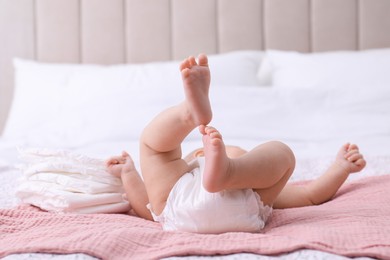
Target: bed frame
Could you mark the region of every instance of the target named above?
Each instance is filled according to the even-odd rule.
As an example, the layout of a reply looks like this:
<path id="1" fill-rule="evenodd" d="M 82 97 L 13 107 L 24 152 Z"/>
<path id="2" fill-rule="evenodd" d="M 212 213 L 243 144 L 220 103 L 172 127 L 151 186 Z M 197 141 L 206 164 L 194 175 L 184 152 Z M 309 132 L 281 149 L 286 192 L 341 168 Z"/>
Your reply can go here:
<path id="1" fill-rule="evenodd" d="M 271 49 L 292 50 L 304 52 L 312 52 L 336 50 L 355 50 L 390 47 L 390 0 L 190 0 L 0 0 L 0 132 L 4 125 L 12 99 L 13 89 L 13 71 L 11 61 L 13 57 L 18 57 L 46 62 L 69 63 L 90 63 L 109 64 L 172 60 L 201 52 L 212 54 L 242 49 L 254 49 L 258 50 Z"/>

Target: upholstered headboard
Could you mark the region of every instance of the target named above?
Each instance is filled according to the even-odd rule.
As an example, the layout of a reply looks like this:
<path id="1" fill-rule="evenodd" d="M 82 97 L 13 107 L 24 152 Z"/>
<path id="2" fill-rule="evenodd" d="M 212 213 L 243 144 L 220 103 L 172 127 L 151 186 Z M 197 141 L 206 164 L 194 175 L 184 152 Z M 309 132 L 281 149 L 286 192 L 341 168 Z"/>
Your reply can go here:
<path id="1" fill-rule="evenodd" d="M 11 61 L 14 56 L 48 62 L 89 63 L 109 64 L 163 60 L 180 59 L 188 55 L 203 52 L 210 54 L 219 53 L 240 49 L 278 49 L 310 52 L 347 49 L 352 50 L 385 47 L 390 47 L 390 0 L 191 0 L 0 0 L 0 131 L 4 124 L 12 98 L 13 88 L 13 73 Z"/>

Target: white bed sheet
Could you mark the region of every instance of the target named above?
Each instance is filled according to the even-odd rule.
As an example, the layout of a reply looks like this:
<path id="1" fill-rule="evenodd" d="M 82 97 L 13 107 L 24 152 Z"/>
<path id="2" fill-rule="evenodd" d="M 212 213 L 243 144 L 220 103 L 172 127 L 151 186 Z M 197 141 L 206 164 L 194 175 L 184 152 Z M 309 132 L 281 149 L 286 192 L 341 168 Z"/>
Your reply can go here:
<path id="1" fill-rule="evenodd" d="M 331 162 L 334 156 L 328 156 L 324 149 L 319 148 L 324 146 L 322 143 L 316 144 L 313 143 L 304 145 L 294 145 L 304 150 L 309 149 L 312 151 L 323 151 L 322 155 L 315 157 L 309 153 L 302 152 L 302 155 L 306 154 L 310 157 L 298 159 L 296 170 L 291 180 L 294 181 L 310 179 L 320 174 Z M 205 257 L 199 256 L 173 257 L 167 259 L 188 259 L 192 260 L 199 259 L 218 259 L 222 260 L 237 259 L 246 259 L 250 260 L 261 259 L 333 259 L 339 260 L 348 259 L 347 257 L 338 256 L 333 254 L 312 250 L 297 250 L 297 251 L 277 256 L 264 256 L 253 254 L 245 253 L 222 256 Z M 19 203 L 14 195 L 14 189 L 17 184 L 17 179 L 22 176 L 19 170 L 14 168 L 15 162 L 18 163 L 18 159 L 12 158 L 16 160 L 11 163 L 3 163 L 0 170 L 1 190 L 0 204 L 1 208 L 13 207 Z M 125 141 L 127 142 L 106 142 L 78 148 L 72 151 L 95 157 L 104 158 L 121 150 L 137 146 L 138 142 Z M 351 176 L 350 180 L 365 177 L 390 173 L 390 156 L 378 155 L 367 156 L 368 166 L 362 173 Z M 42 259 L 92 260 L 97 258 L 83 254 L 58 255 L 54 254 L 29 253 L 27 254 L 21 254 L 9 255 L 3 259 L 9 260 Z M 16 149 L 8 144 L 6 148 L 0 141 L 1 152 L 0 156 L 6 155 L 17 154 Z M 199 145 L 199 142 L 193 141 L 188 141 L 184 146 L 184 150 L 191 150 Z M 137 157 L 137 149 L 128 149 Z M 385 142 L 390 146 L 390 139 Z M 359 259 L 369 259 L 371 258 L 361 257 Z M 246 140 L 248 147 L 251 142 Z M 376 141 L 371 144 L 376 146 Z M 329 149 L 334 147 L 329 145 Z"/>

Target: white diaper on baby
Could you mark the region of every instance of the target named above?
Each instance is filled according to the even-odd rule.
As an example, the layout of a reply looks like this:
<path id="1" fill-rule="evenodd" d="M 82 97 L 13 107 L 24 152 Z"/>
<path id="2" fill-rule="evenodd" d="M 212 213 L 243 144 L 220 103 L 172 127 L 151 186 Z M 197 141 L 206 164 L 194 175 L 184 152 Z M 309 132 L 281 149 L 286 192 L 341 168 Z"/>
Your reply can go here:
<path id="1" fill-rule="evenodd" d="M 263 204 L 258 194 L 251 189 L 235 190 L 227 190 L 215 193 L 210 193 L 205 190 L 202 184 L 202 175 L 204 167 L 204 157 L 197 158 L 199 166 L 192 171 L 183 175 L 174 186 L 170 193 L 165 207 L 161 215 L 157 216 L 152 212 L 154 219 L 162 224 L 164 230 L 175 230 L 199 233 L 218 233 L 239 231 L 240 232 L 258 232 L 264 227 L 267 220 L 272 212 L 272 208 Z"/>

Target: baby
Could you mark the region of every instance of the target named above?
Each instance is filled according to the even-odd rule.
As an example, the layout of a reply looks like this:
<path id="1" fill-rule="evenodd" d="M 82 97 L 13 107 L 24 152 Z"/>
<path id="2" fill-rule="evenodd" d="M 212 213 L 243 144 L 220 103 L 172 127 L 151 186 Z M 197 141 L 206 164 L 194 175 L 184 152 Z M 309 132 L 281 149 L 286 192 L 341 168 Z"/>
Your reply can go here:
<path id="1" fill-rule="evenodd" d="M 334 162 L 326 172 L 317 179 L 305 185 L 298 186 L 287 183 L 295 167 L 295 157 L 290 148 L 281 142 L 273 141 L 262 144 L 247 152 L 239 147 L 225 145 L 222 137 L 218 130 L 208 125 L 212 118 L 212 111 L 209 98 L 210 73 L 207 56 L 200 54 L 197 60 L 193 57 L 186 58 L 180 66 L 185 96 L 185 101 L 163 111 L 152 120 L 143 131 L 140 142 L 140 162 L 143 179 L 139 175 L 129 154 L 125 152 L 107 160 L 107 166 L 110 173 L 122 178 L 128 201 L 137 215 L 143 218 L 160 222 L 165 230 L 175 230 L 204 233 L 218 233 L 235 231 L 244 232 L 257 232 L 261 230 L 270 216 L 273 208 L 277 209 L 317 205 L 330 200 L 351 173 L 360 171 L 367 165 L 357 146 L 353 144 L 346 144 L 341 147 Z M 203 137 L 203 147 L 182 158 L 181 144 L 185 137 L 197 126 Z"/>

